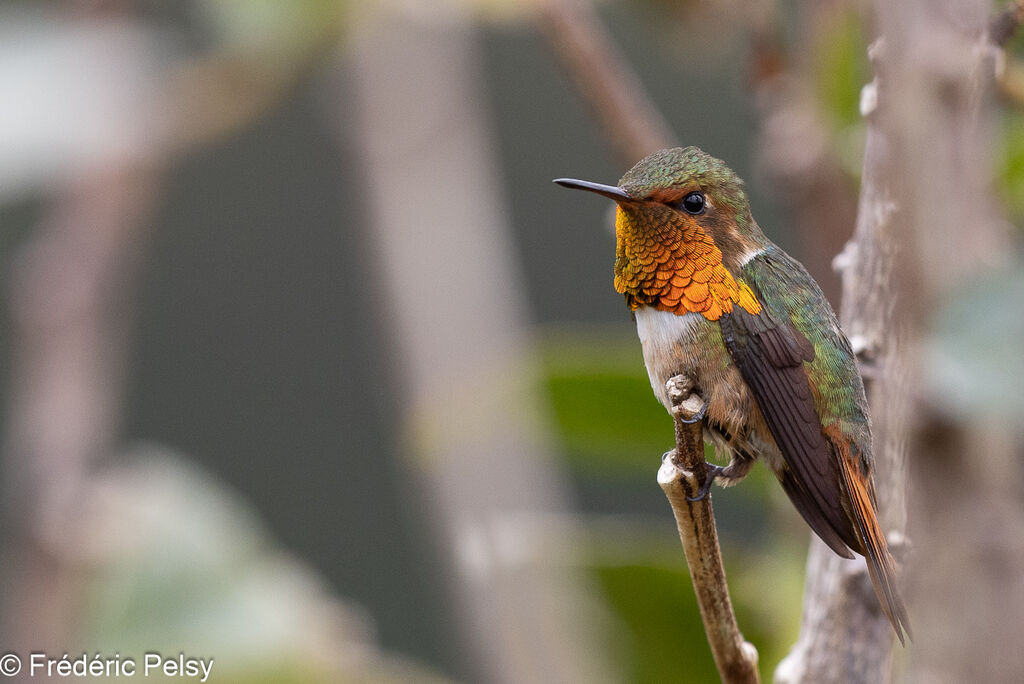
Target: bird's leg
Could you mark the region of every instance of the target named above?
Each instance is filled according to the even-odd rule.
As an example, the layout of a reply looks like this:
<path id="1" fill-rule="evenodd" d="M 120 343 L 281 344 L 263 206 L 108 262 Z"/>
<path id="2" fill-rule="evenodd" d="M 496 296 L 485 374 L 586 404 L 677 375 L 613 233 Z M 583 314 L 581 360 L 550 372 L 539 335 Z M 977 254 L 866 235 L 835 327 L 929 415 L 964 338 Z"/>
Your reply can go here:
<path id="1" fill-rule="evenodd" d="M 756 460 L 745 452 L 739 451 L 733 451 L 730 463 L 724 468 L 717 473 L 716 479 L 721 486 L 726 487 L 733 486 L 745 478 L 752 468 Z"/>
<path id="2" fill-rule="evenodd" d="M 701 500 L 709 491 L 712 483 L 717 481 L 721 486 L 726 487 L 732 486 L 745 478 L 754 465 L 755 459 L 744 451 L 731 450 L 732 454 L 730 462 L 725 468 L 711 463 L 705 462 L 708 474 L 696 497 L 687 499 L 692 502 Z"/>

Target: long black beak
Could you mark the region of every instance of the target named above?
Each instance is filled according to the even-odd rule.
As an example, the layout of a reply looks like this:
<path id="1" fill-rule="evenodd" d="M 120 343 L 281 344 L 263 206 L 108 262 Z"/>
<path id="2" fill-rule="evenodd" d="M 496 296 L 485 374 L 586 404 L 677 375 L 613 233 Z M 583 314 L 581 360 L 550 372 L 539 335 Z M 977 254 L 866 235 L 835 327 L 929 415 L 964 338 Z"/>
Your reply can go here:
<path id="1" fill-rule="evenodd" d="M 553 182 L 567 188 L 583 190 L 596 193 L 609 198 L 618 202 L 632 202 L 636 201 L 624 191 L 618 187 L 600 184 L 587 181 L 565 178 L 554 179 Z"/>

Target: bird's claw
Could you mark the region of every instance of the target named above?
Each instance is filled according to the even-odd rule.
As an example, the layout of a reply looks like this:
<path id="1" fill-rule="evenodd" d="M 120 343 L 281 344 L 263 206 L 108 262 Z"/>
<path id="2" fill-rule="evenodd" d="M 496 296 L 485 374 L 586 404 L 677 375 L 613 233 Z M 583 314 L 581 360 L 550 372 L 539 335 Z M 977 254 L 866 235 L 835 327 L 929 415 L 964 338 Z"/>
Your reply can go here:
<path id="1" fill-rule="evenodd" d="M 688 502 L 696 502 L 702 500 L 707 496 L 713 483 L 718 475 L 719 475 L 726 469 L 721 466 L 705 462 L 706 473 L 704 481 L 700 487 L 695 497 L 686 497 Z"/>

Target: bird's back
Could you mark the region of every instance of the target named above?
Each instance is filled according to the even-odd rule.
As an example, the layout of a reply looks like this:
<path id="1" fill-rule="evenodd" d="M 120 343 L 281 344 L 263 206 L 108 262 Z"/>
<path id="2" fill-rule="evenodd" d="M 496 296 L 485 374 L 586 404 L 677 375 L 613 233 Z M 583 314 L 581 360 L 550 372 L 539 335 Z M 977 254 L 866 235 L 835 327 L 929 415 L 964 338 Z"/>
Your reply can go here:
<path id="1" fill-rule="evenodd" d="M 740 309 L 720 321 L 725 344 L 755 397 L 782 457 L 782 467 L 773 468 L 794 505 L 819 536 L 840 555 L 848 555 L 846 547 L 864 555 L 876 592 L 901 641 L 910 628 L 906 610 L 896 585 L 894 563 L 878 519 L 873 483 L 870 421 L 863 383 L 850 345 L 829 302 L 801 264 L 773 244 L 744 265 L 741 277 L 752 287 L 763 307 L 756 317 Z"/>

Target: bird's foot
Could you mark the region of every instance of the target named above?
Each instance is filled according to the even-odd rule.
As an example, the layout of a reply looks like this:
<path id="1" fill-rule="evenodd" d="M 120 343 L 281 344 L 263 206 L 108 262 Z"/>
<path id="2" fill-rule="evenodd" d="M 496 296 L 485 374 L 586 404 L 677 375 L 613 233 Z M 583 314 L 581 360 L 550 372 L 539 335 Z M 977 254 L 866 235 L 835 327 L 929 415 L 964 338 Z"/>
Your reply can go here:
<path id="1" fill-rule="evenodd" d="M 686 497 L 688 502 L 696 502 L 705 498 L 708 494 L 712 485 L 717 477 L 724 472 L 725 468 L 717 465 L 705 462 L 706 473 L 704 481 L 700 487 L 695 497 Z"/>

